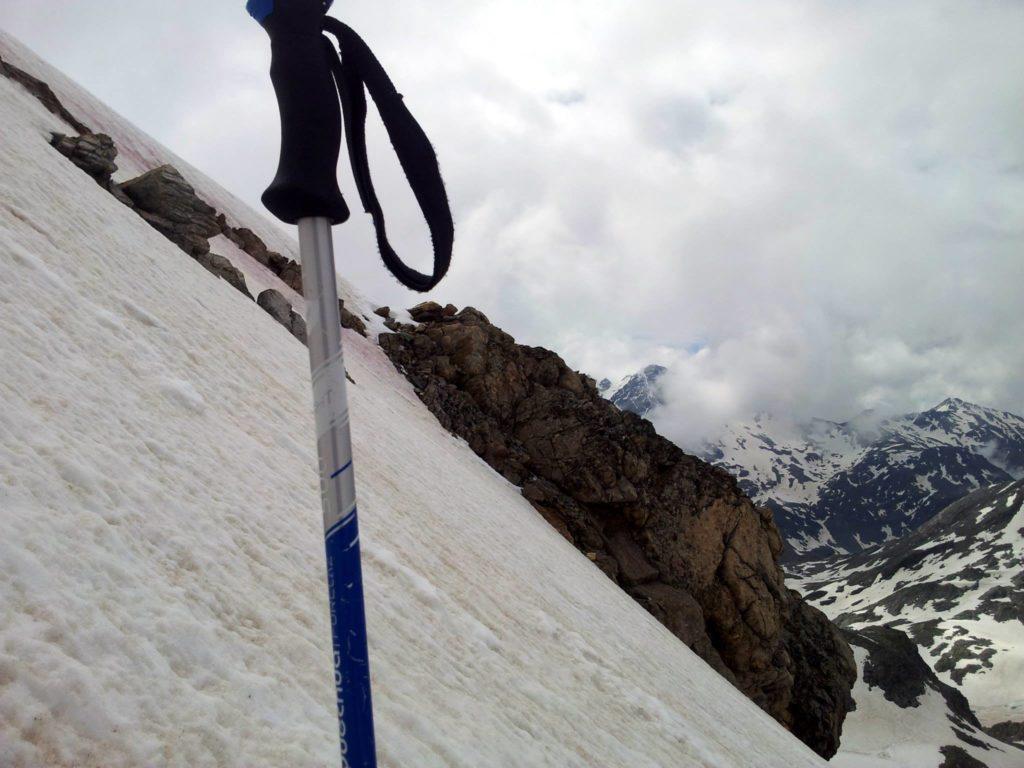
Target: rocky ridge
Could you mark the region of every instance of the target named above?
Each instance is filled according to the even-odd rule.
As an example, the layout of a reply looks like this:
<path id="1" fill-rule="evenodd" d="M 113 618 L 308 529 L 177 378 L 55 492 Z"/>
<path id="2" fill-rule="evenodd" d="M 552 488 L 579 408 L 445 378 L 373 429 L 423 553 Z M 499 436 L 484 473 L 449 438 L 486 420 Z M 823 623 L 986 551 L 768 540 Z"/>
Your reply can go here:
<path id="1" fill-rule="evenodd" d="M 465 439 L 473 450 L 512 483 L 557 530 L 706 661 L 818 753 L 828 756 L 836 751 L 856 672 L 848 645 L 824 616 L 786 587 L 777 561 L 783 544 L 767 510 L 755 507 L 729 474 L 685 453 L 656 433 L 650 423 L 603 400 L 592 380 L 570 369 L 558 355 L 545 349 L 520 345 L 477 310 L 425 303 L 409 311 L 416 325 L 385 320 L 392 332 L 380 335 L 379 343 L 445 428 Z"/>
<path id="2" fill-rule="evenodd" d="M 194 189 L 175 167 L 165 164 L 121 183 L 114 182 L 118 149 L 108 134 L 94 132 L 67 110 L 47 84 L 0 58 L 0 74 L 22 85 L 51 112 L 82 133 L 76 137 L 54 132 L 50 143 L 60 153 L 211 273 L 222 279 L 267 312 L 301 342 L 306 343 L 305 321 L 278 290 L 268 289 L 255 298 L 248 289 L 244 275 L 226 256 L 211 252 L 210 239 L 222 235 L 296 292 L 302 294 L 301 265 L 271 250 L 250 228 L 230 226 L 225 216 L 199 197 Z M 343 326 L 366 336 L 364 320 L 345 308 L 343 302 L 339 306 Z"/>

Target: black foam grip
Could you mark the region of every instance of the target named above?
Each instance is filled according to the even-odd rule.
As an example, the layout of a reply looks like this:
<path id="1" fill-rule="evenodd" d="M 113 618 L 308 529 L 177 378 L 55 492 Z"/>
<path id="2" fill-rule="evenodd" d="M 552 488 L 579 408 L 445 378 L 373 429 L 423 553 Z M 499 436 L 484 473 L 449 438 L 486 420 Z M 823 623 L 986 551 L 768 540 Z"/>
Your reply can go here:
<path id="1" fill-rule="evenodd" d="M 349 210 L 338 187 L 337 169 L 341 140 L 341 110 L 331 67 L 336 55 L 321 34 L 324 12 L 324 0 L 277 0 L 274 11 L 261 23 L 271 38 L 272 60 L 270 73 L 279 106 L 281 122 L 281 153 L 276 176 L 261 198 L 269 211 L 284 222 L 294 224 L 304 217 L 326 217 L 335 225 L 349 218 Z"/>

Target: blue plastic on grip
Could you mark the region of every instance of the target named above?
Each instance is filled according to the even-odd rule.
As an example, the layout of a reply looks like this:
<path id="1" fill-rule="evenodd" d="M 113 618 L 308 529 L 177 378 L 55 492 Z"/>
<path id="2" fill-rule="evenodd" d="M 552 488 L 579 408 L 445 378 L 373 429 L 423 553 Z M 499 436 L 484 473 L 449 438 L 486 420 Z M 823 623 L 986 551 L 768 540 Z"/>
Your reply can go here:
<path id="1" fill-rule="evenodd" d="M 263 23 L 261 22 L 274 11 L 274 0 L 247 0 L 246 9 L 253 18 L 258 22 Z"/>
<path id="2" fill-rule="evenodd" d="M 261 23 L 273 12 L 275 4 L 275 0 L 247 0 L 246 8 L 249 13 L 256 21 Z M 324 0 L 323 7 L 325 13 L 329 10 L 335 0 Z"/>

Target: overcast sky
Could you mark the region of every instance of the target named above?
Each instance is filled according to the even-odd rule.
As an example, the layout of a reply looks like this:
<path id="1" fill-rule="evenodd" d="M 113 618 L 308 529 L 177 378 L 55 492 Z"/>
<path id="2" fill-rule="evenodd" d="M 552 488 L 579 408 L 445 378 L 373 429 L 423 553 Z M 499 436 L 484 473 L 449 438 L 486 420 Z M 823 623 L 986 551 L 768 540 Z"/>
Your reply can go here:
<path id="1" fill-rule="evenodd" d="M 671 366 L 672 428 L 683 442 L 720 420 L 758 411 L 842 419 L 870 406 L 895 411 L 927 407 L 952 394 L 1024 414 L 1024 2 L 877 1 L 503 0 L 339 1 L 334 11 L 357 29 L 378 53 L 438 150 L 456 215 L 457 245 L 453 270 L 432 298 L 477 306 L 522 342 L 550 346 L 588 374 L 615 377 L 656 361 Z M 254 205 L 276 168 L 278 121 L 267 75 L 267 37 L 244 13 L 242 0 L 2 0 L 0 24 L 160 140 Z M 336 232 L 341 268 L 367 295 L 396 307 L 420 300 L 389 281 L 377 259 L 369 220 L 360 213 Z M 425 229 L 378 132 L 372 162 L 399 249 L 426 266 Z M 343 187 L 355 209 L 359 204 L 343 170 Z"/>

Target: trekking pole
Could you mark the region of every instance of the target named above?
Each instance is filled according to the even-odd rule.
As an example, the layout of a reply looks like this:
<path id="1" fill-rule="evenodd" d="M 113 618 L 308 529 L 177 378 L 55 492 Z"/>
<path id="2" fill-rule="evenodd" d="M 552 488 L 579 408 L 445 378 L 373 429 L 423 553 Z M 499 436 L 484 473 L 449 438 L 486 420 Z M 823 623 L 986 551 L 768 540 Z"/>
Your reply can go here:
<path id="1" fill-rule="evenodd" d="M 444 276 L 450 261 L 454 232 L 448 201 L 432 147 L 370 49 L 349 27 L 325 15 L 333 0 L 248 0 L 247 9 L 270 35 L 272 55 L 271 75 L 281 115 L 281 151 L 277 175 L 262 197 L 265 207 L 280 220 L 298 226 L 319 462 L 342 767 L 374 768 L 376 761 L 356 500 L 341 326 L 331 227 L 348 219 L 350 213 L 337 185 L 343 104 L 350 162 L 361 201 L 372 217 L 383 262 L 399 281 L 413 290 L 428 291 Z M 404 265 L 387 241 L 383 214 L 370 178 L 365 139 L 366 102 L 364 88 L 369 89 L 430 230 L 434 252 L 434 273 L 423 274 Z M 343 53 L 341 59 L 322 30 L 337 36 Z"/>

